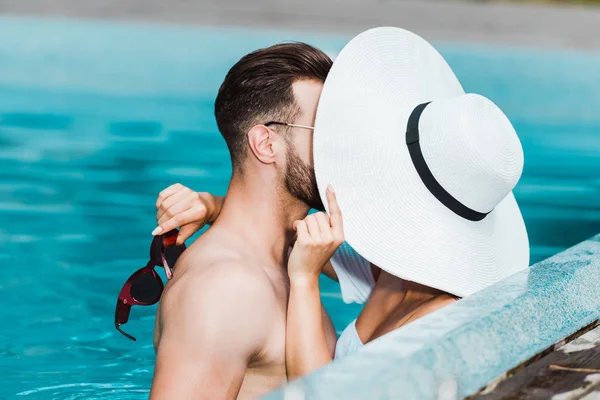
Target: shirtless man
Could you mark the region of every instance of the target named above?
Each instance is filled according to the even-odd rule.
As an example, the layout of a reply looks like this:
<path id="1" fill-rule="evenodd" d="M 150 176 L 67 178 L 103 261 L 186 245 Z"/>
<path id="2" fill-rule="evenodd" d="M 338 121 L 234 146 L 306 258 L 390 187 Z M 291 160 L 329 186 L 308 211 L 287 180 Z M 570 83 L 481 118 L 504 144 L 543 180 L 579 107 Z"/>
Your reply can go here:
<path id="1" fill-rule="evenodd" d="M 321 88 L 332 63 L 324 53 L 306 44 L 295 43 L 278 45 L 248 54 L 232 67 L 221 86 L 215 104 L 215 115 L 219 129 L 229 147 L 233 172 L 228 192 L 219 216 L 210 229 L 190 246 L 178 260 L 173 277 L 164 291 L 157 314 L 155 333 L 156 364 L 150 399 L 253 399 L 287 382 L 285 363 L 286 316 L 289 291 L 288 264 L 290 248 L 295 238 L 294 222 L 305 218 L 310 208 L 324 209 L 317 190 L 311 157 L 312 129 Z M 172 215 L 186 216 L 166 203 L 176 204 L 179 199 L 165 190 L 156 204 Z M 323 310 L 324 325 L 332 352 L 336 337 L 331 321 Z M 312 215 L 306 218 L 306 224 L 325 218 L 324 214 Z M 341 244 L 337 238 L 332 246 Z"/>

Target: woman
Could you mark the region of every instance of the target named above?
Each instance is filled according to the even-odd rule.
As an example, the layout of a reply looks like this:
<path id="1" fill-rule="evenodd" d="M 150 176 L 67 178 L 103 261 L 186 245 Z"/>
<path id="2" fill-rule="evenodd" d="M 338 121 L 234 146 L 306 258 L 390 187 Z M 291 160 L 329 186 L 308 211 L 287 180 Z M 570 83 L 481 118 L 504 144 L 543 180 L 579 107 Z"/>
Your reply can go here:
<path id="1" fill-rule="evenodd" d="M 327 78 L 319 101 L 313 147 L 314 166 L 321 197 L 327 199 L 329 214 L 313 214 L 294 224 L 297 239 L 289 258 L 290 296 L 288 306 L 286 357 L 289 379 L 302 376 L 336 358 L 344 357 L 381 336 L 492 284 L 527 267 L 529 260 L 527 233 L 512 191 L 519 179 L 523 168 L 523 154 L 516 132 L 500 109 L 482 96 L 465 93 L 451 69 L 435 49 L 420 37 L 399 28 L 376 28 L 358 35 L 340 53 Z M 159 226 L 165 231 L 181 225 L 180 242 L 217 216 L 222 199 L 196 193 L 179 185 L 168 188 L 162 192 L 157 203 Z M 345 302 L 366 303 L 359 317 L 344 330 L 333 353 L 327 345 L 323 328 L 318 278 L 321 272 L 339 280 Z M 337 248 L 344 237 L 357 251 L 347 245 Z M 328 187 L 334 185 L 337 195 Z"/>

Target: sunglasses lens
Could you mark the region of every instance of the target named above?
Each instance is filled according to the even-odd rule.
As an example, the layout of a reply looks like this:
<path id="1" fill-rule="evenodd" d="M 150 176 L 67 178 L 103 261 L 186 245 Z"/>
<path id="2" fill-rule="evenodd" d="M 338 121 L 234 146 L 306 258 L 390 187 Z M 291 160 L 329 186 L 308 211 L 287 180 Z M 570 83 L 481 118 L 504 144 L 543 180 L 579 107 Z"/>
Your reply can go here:
<path id="1" fill-rule="evenodd" d="M 156 303 L 160 298 L 162 291 L 162 282 L 151 274 L 142 274 L 133 281 L 130 290 L 131 297 L 141 303 L 152 304 Z"/>
<path id="2" fill-rule="evenodd" d="M 169 267 L 173 268 L 175 265 L 177 260 L 183 252 L 185 250 L 185 246 L 183 245 L 178 246 L 176 245 L 169 245 L 171 246 L 166 246 L 164 250 L 164 256 L 167 263 Z"/>

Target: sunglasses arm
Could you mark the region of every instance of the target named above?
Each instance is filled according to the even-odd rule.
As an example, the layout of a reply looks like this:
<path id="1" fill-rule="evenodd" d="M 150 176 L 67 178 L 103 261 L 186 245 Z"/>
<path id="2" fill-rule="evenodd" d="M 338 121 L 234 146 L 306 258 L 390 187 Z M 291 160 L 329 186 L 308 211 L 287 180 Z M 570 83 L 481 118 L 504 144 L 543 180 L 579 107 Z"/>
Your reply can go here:
<path id="1" fill-rule="evenodd" d="M 123 296 L 125 291 L 129 289 L 130 285 L 129 283 L 126 283 L 118 300 L 116 309 L 115 314 L 115 326 L 117 330 L 125 336 L 134 341 L 137 341 L 134 337 L 128 334 L 121 329 L 121 325 L 127 322 L 129 318 L 129 313 L 132 306 L 126 302 L 128 301 L 121 298 Z"/>
<path id="2" fill-rule="evenodd" d="M 136 341 L 136 338 L 123 331 L 120 327 L 120 324 L 118 323 L 116 323 L 115 326 L 117 330 L 125 336 L 133 341 Z"/>

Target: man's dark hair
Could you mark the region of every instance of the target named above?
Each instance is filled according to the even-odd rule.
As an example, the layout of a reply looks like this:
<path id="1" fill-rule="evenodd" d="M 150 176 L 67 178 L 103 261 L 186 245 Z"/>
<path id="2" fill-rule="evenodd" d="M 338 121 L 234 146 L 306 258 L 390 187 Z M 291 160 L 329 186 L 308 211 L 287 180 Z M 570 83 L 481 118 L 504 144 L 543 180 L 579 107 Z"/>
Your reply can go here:
<path id="1" fill-rule="evenodd" d="M 247 131 L 254 125 L 275 120 L 291 123 L 300 111 L 295 101 L 292 86 L 296 80 L 311 79 L 324 82 L 332 64 L 331 60 L 323 51 L 304 43 L 295 42 L 275 45 L 267 48 L 257 50 L 245 56 L 231 68 L 220 88 L 215 103 L 215 115 L 218 127 L 229 148 L 234 172 L 241 172 L 247 149 Z"/>

